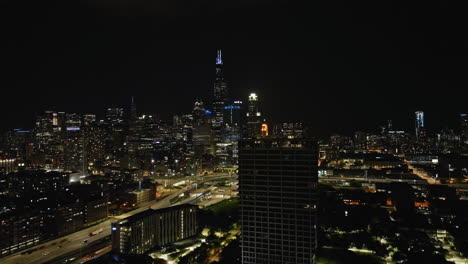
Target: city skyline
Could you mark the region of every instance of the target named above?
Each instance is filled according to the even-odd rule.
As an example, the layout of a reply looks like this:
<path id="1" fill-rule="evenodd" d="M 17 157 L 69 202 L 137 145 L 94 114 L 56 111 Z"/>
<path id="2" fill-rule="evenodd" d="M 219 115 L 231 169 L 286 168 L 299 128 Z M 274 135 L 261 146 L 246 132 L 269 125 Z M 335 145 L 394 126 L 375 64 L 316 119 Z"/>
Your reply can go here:
<path id="1" fill-rule="evenodd" d="M 393 130 L 404 131 L 410 133 L 414 132 L 415 127 L 414 123 L 415 121 L 414 116 L 416 112 L 423 112 L 427 115 L 427 112 L 420 109 L 417 111 L 407 113 L 409 114 L 401 119 L 385 119 L 377 120 L 374 123 L 368 122 L 367 126 L 362 127 L 344 128 L 335 128 L 335 130 L 314 130 L 314 124 L 310 122 L 302 122 L 299 120 L 292 119 L 278 120 L 273 118 L 262 110 L 262 114 L 266 115 L 265 122 L 273 124 L 296 122 L 302 123 L 313 130 L 310 131 L 312 136 L 320 138 L 325 138 L 331 135 L 337 134 L 342 135 L 352 135 L 356 132 L 360 131 L 374 133 L 380 131 L 383 127 L 388 128 L 389 121 Z M 0 131 L 5 131 L 15 129 L 32 129 L 35 123 L 35 119 L 40 115 L 47 111 L 68 113 L 68 114 L 95 115 L 98 121 L 104 121 L 106 117 L 106 111 L 112 108 L 123 109 L 123 118 L 127 120 L 132 120 L 135 113 L 140 117 L 145 116 L 153 116 L 162 121 L 173 122 L 173 117 L 192 112 L 190 110 L 173 113 L 168 113 L 165 115 L 159 113 L 138 111 L 134 113 L 134 108 L 138 99 L 134 95 L 128 98 L 129 103 L 122 105 L 113 104 L 108 106 L 104 106 L 96 112 L 84 111 L 75 111 L 67 112 L 55 107 L 50 107 L 41 109 L 37 109 L 29 114 L 29 122 L 24 122 L 25 126 L 9 127 L 0 127 Z M 446 129 L 451 129 L 457 131 L 461 129 L 460 119 L 467 114 L 463 113 L 455 113 L 448 116 L 449 118 L 441 120 L 437 117 L 431 116 L 424 116 L 425 120 L 429 120 L 429 125 L 424 127 L 427 132 L 434 133 Z M 257 93 L 251 93 L 243 98 L 235 98 L 240 100 L 231 100 L 234 102 L 242 102 L 247 106 L 249 99 L 253 94 L 257 95 Z M 193 108 L 193 104 L 201 100 L 205 105 L 205 109 L 212 114 L 213 107 L 206 107 L 209 100 L 205 100 L 198 98 L 189 106 Z M 261 99 L 261 111 L 265 102 Z M 138 103 L 138 110 L 142 105 Z"/>
<path id="2" fill-rule="evenodd" d="M 1 47 L 8 51 L 2 61 L 6 86 L 3 96 L 9 99 L 5 106 L 9 114 L 2 117 L 1 128 L 24 127 L 33 119 L 31 112 L 52 107 L 68 112 L 102 112 L 101 105 L 126 105 L 130 96 L 135 95 L 143 112 L 159 114 L 164 117 L 176 112 L 188 112 L 197 97 L 205 98 L 205 103 L 211 102 L 212 86 L 215 77 L 213 67 L 216 50 L 223 49 L 226 82 L 233 97 L 243 97 L 254 91 L 263 99 L 263 112 L 280 121 L 304 121 L 315 124 L 320 134 L 366 127 L 368 123 L 374 123 L 390 119 L 403 120 L 394 127 L 409 127 L 413 122 L 410 114 L 421 109 L 427 113 L 428 129 L 433 124 L 451 125 L 457 123 L 457 114 L 466 112 L 461 95 L 456 97 L 458 88 L 467 84 L 460 73 L 464 66 L 459 67 L 466 53 L 460 44 L 463 40 L 461 35 L 452 33 L 458 32 L 462 24 L 452 12 L 457 9 L 442 5 L 426 6 L 420 11 L 419 6 L 377 3 L 352 6 L 341 3 L 333 6 L 323 3 L 310 10 L 303 6 L 284 3 L 271 4 L 266 1 L 240 2 L 230 5 L 220 3 L 217 7 L 202 8 L 203 2 L 196 8 L 176 8 L 170 4 L 149 4 L 142 1 L 120 6 L 103 1 L 95 3 L 82 3 L 72 2 L 38 6 L 26 12 L 27 16 L 13 28 L 6 31 L 6 41 Z M 6 5 L 5 20 L 23 12 L 21 7 L 12 2 Z M 439 19 L 431 21 L 427 15 L 437 11 Z M 310 115 L 313 110 L 319 111 L 321 115 Z M 24 96 L 24 90 L 29 90 L 30 96 Z M 315 103 L 310 110 L 310 99 Z M 67 91 L 75 91 L 72 97 Z M 244 19 L 237 19 L 240 13 Z"/>
<path id="3" fill-rule="evenodd" d="M 81 263 L 108 264 L 134 263 L 145 264 L 342 264 L 349 263 L 372 264 L 468 264 L 468 110 L 463 90 L 468 83 L 465 77 L 467 57 L 464 8 L 442 1 L 424 4 L 394 1 L 351 1 L 316 2 L 253 0 L 226 1 L 202 0 L 188 3 L 178 0 L 80 0 L 36 2 L 29 4 L 8 0 L 0 5 L 0 22 L 4 27 L 0 49 L 2 113 L 0 117 L 0 262 L 4 264 Z"/>

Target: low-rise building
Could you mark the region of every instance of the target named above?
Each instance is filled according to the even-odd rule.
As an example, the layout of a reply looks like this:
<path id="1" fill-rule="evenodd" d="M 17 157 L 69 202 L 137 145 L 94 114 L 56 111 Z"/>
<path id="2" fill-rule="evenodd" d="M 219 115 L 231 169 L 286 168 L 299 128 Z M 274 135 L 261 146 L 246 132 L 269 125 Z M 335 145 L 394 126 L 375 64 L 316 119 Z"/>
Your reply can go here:
<path id="1" fill-rule="evenodd" d="M 154 248 L 167 245 L 171 243 L 191 237 L 197 234 L 198 229 L 197 220 L 197 206 L 189 204 L 184 204 L 156 210 L 149 209 L 118 222 L 112 224 L 112 247 L 115 252 L 121 254 L 142 254 Z"/>

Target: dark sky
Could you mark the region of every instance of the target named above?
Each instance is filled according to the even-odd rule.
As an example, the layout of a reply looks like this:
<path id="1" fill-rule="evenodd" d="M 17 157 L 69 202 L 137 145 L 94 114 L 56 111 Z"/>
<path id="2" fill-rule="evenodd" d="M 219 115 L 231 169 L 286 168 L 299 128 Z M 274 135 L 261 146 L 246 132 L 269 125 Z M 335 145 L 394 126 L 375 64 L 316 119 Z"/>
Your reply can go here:
<path id="1" fill-rule="evenodd" d="M 0 7 L 1 37 L 1 97 L 2 111 L 0 127 L 31 127 L 35 113 L 48 108 L 64 111 L 102 114 L 106 107 L 112 105 L 128 106 L 131 95 L 136 95 L 139 112 L 154 113 L 168 118 L 171 114 L 191 111 L 195 98 L 200 97 L 209 104 L 211 97 L 216 49 L 223 48 L 226 80 L 234 98 L 244 100 L 251 91 L 257 92 L 261 101 L 262 111 L 272 121 L 304 121 L 312 123 L 319 134 L 375 127 L 392 118 L 395 127 L 404 128 L 413 125 L 413 112 L 420 109 L 426 112 L 428 128 L 454 124 L 458 113 L 467 111 L 467 17 L 463 8 L 450 1 L 429 2 L 401 1 L 267 1 L 243 0 L 239 1 L 209 0 L 191 1 L 169 0 L 85 0 L 35 1 L 29 4 L 22 1 L 3 1 Z M 326 2 L 307 6 L 301 2 Z"/>

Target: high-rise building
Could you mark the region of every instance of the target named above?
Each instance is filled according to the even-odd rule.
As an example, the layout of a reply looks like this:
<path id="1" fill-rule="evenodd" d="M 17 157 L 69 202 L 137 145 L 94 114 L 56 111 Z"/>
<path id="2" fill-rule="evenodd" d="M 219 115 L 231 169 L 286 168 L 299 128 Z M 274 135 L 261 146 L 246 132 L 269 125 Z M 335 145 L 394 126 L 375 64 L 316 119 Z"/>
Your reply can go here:
<path id="1" fill-rule="evenodd" d="M 5 210 L 0 215 L 0 257 L 6 256 L 25 249 L 32 246 L 42 243 L 44 236 L 41 231 L 44 225 L 43 216 L 34 210 L 33 211 L 25 210 L 21 212 Z"/>
<path id="2" fill-rule="evenodd" d="M 132 121 L 137 119 L 137 113 L 136 104 L 134 100 L 134 98 L 132 95 L 131 100 L 131 114 L 130 118 Z"/>
<path id="3" fill-rule="evenodd" d="M 247 108 L 246 119 L 247 119 L 246 136 L 249 138 L 254 138 L 261 135 L 261 114 L 259 110 L 258 103 L 258 97 L 255 93 L 251 93 L 249 97 L 248 110 Z"/>
<path id="4" fill-rule="evenodd" d="M 64 164 L 64 170 L 69 171 L 87 173 L 87 167 L 83 158 L 84 150 L 82 124 L 82 119 L 81 115 L 72 113 L 66 115 L 65 127 L 65 131 L 63 133 Z"/>
<path id="5" fill-rule="evenodd" d="M 193 118 L 192 114 L 189 114 L 185 115 L 178 115 L 174 116 L 173 123 L 173 125 L 176 130 L 176 138 L 181 140 L 184 142 L 185 152 L 187 153 L 191 153 L 192 149 L 193 123 Z"/>
<path id="6" fill-rule="evenodd" d="M 104 160 L 104 154 L 105 156 L 104 147 L 105 131 L 102 127 L 95 125 L 85 125 L 82 129 L 84 149 L 83 147 L 83 159 L 85 163 L 84 166 L 83 171 L 85 174 L 90 171 L 97 174 Z"/>
<path id="7" fill-rule="evenodd" d="M 467 138 L 468 138 L 468 114 L 460 114 L 460 122 L 461 134 Z"/>
<path id="8" fill-rule="evenodd" d="M 225 107 L 228 103 L 228 91 L 226 83 L 224 79 L 223 66 L 222 54 L 221 50 L 217 50 L 216 67 L 216 75 L 214 84 L 213 105 L 213 116 L 212 120 L 213 128 L 215 136 L 215 141 L 218 142 L 220 141 L 221 133 L 221 129 L 225 121 L 224 112 L 225 114 Z"/>
<path id="9" fill-rule="evenodd" d="M 233 127 L 240 127 L 242 123 L 243 119 L 242 112 L 243 114 L 243 102 L 241 101 L 234 101 L 232 105 L 228 105 L 224 107 L 225 111 L 224 112 L 224 121 L 228 126 Z"/>
<path id="10" fill-rule="evenodd" d="M 415 130 L 416 138 L 420 139 L 419 138 L 424 135 L 424 112 L 422 111 L 416 111 L 415 114 Z"/>
<path id="11" fill-rule="evenodd" d="M 156 210 L 149 209 L 112 224 L 112 248 L 116 253 L 125 254 L 142 254 L 158 246 L 164 246 L 174 242 L 188 238 L 196 235 L 198 230 L 197 219 L 197 205 L 183 204 L 175 206 Z"/>
<path id="12" fill-rule="evenodd" d="M 36 125 L 34 131 L 34 135 L 35 151 L 44 153 L 47 156 L 51 155 L 53 151 L 52 152 L 51 145 L 56 143 L 55 129 L 56 125 L 54 125 L 54 112 L 52 111 L 44 111 L 44 113 L 37 115 L 36 120 Z"/>
<path id="13" fill-rule="evenodd" d="M 124 122 L 124 112 L 123 108 L 113 107 L 109 108 L 108 108 L 106 112 L 106 121 L 110 124 L 114 125 L 116 124 L 120 124 Z"/>
<path id="14" fill-rule="evenodd" d="M 317 170 L 318 146 L 314 141 L 303 139 L 252 139 L 240 141 L 239 146 L 239 188 L 241 235 L 242 263 L 247 264 L 261 263 L 280 264 L 307 264 L 314 263 L 316 247 L 316 225 L 318 182 Z"/>
<path id="15" fill-rule="evenodd" d="M 192 110 L 193 122 L 192 134 L 193 146 L 193 150 L 195 155 L 199 155 L 208 154 L 212 155 L 215 153 L 214 148 L 214 137 L 211 125 L 209 123 L 208 119 L 208 115 L 209 111 L 205 110 L 203 102 L 199 100 L 195 104 L 193 112 Z"/>
<path id="16" fill-rule="evenodd" d="M 83 125 L 88 126 L 90 126 L 96 123 L 96 115 L 92 114 L 87 114 L 83 115 Z"/>
<path id="17" fill-rule="evenodd" d="M 193 126 L 198 126 L 203 125 L 208 123 L 208 121 L 207 110 L 205 109 L 204 102 L 198 99 L 197 100 L 194 105 L 194 107 L 192 113 L 193 122 Z"/>

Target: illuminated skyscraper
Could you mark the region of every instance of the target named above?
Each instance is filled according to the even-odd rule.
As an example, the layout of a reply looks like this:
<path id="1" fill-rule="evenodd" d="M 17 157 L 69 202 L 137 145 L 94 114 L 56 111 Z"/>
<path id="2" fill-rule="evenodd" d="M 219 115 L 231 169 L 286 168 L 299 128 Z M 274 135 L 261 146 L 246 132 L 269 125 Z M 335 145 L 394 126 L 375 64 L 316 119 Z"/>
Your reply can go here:
<path id="1" fill-rule="evenodd" d="M 216 67 L 216 75 L 214 85 L 213 110 L 213 114 L 212 123 L 216 142 L 220 142 L 221 132 L 221 128 L 225 122 L 224 117 L 225 107 L 228 103 L 228 91 L 226 83 L 224 79 L 223 66 L 222 54 L 221 50 L 217 50 Z"/>
<path id="2" fill-rule="evenodd" d="M 259 111 L 258 102 L 258 98 L 256 94 L 255 93 L 251 93 L 249 97 L 248 109 L 246 114 L 247 124 L 246 130 L 247 134 L 246 136 L 249 138 L 253 138 L 258 136 L 261 135 L 261 114 Z"/>
<path id="3" fill-rule="evenodd" d="M 420 138 L 424 133 L 424 112 L 422 111 L 416 111 L 415 114 L 415 133 L 417 138 Z"/>
<path id="4" fill-rule="evenodd" d="M 82 124 L 82 115 L 71 113 L 66 115 L 65 130 L 63 134 L 64 164 L 64 170 L 67 171 L 87 173 L 87 167 L 84 161 L 83 156 L 84 152 Z"/>
<path id="5" fill-rule="evenodd" d="M 232 105 L 229 105 L 225 106 L 224 119 L 224 121 L 228 126 L 233 127 L 240 127 L 242 123 L 243 117 L 243 113 L 244 109 L 242 101 L 234 101 Z"/>
<path id="6" fill-rule="evenodd" d="M 213 133 L 212 128 L 208 120 L 208 115 L 211 113 L 205 109 L 202 100 L 196 100 L 194 108 L 192 112 L 193 120 L 192 137 L 194 154 L 198 155 L 207 154 L 214 155 L 214 150 Z"/>
<path id="7" fill-rule="evenodd" d="M 318 178 L 317 173 L 318 147 L 314 141 L 302 139 L 251 139 L 239 141 L 239 186 L 242 263 L 247 264 L 267 263 L 272 264 L 314 264 L 316 244 L 316 212 L 318 189 L 317 184 Z"/>
<path id="8" fill-rule="evenodd" d="M 194 108 L 192 112 L 193 120 L 193 125 L 196 126 L 203 125 L 207 123 L 208 121 L 207 110 L 205 109 L 204 102 L 199 99 L 198 98 L 194 105 Z"/>

